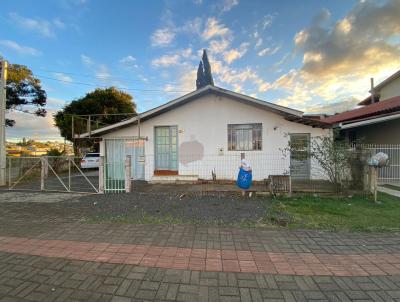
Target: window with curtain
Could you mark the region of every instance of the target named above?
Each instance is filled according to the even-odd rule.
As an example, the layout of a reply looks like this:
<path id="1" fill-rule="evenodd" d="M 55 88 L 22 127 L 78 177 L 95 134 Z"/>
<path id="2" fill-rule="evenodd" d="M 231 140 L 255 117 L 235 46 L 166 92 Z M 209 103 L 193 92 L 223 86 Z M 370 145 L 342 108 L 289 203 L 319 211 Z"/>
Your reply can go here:
<path id="1" fill-rule="evenodd" d="M 228 151 L 245 151 L 262 150 L 262 126 L 261 122 L 256 124 L 228 124 Z"/>

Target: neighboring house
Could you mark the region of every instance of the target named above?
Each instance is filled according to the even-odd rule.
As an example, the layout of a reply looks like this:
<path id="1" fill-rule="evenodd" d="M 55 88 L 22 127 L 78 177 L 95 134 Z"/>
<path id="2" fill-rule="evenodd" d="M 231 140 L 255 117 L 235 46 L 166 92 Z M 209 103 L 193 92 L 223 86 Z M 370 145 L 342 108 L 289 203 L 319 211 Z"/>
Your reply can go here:
<path id="1" fill-rule="evenodd" d="M 336 128 L 340 130 L 341 135 L 346 138 L 349 142 L 359 142 L 369 144 L 400 144 L 400 70 L 374 87 L 372 82 L 372 87 L 370 91 L 371 95 L 358 104 L 363 107 L 344 112 L 322 119 L 322 121 L 330 123 Z"/>
<path id="2" fill-rule="evenodd" d="M 122 164 L 126 155 L 131 154 L 133 163 L 132 172 L 134 179 L 153 180 L 185 180 L 212 179 L 213 175 L 218 179 L 236 179 L 241 153 L 245 153 L 253 168 L 253 179 L 262 180 L 271 175 L 290 173 L 293 178 L 308 179 L 321 177 L 317 168 L 308 158 L 298 159 L 283 156 L 283 151 L 290 142 L 303 146 L 305 152 L 310 146 L 310 141 L 313 137 L 330 135 L 330 125 L 317 119 L 304 117 L 302 112 L 214 86 L 209 85 L 145 112 L 138 116 L 91 132 L 92 136 L 101 137 L 100 148 L 101 155 L 105 156 L 106 170 L 117 169 L 119 174 L 124 173 L 114 166 Z M 88 137 L 87 133 L 80 137 Z"/>

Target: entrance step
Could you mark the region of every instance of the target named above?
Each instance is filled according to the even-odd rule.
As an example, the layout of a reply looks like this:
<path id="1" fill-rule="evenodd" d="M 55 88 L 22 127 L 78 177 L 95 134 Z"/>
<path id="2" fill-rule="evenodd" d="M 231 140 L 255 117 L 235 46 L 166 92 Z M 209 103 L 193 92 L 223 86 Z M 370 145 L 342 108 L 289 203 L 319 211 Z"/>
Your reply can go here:
<path id="1" fill-rule="evenodd" d="M 153 176 L 149 182 L 149 183 L 154 184 L 163 184 L 182 183 L 195 183 L 199 180 L 198 175 L 161 175 L 157 176 Z"/>

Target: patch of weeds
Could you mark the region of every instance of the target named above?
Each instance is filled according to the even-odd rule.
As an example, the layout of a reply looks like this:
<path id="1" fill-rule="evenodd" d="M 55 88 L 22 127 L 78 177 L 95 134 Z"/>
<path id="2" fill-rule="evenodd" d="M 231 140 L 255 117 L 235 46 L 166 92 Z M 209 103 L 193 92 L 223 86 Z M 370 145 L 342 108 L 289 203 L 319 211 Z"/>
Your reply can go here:
<path id="1" fill-rule="evenodd" d="M 283 202 L 279 201 L 275 201 L 277 202 L 273 202 L 271 206 L 267 207 L 266 214 L 266 222 L 270 222 L 273 224 L 280 226 L 286 227 L 293 221 L 293 217 L 288 213 L 286 205 Z"/>

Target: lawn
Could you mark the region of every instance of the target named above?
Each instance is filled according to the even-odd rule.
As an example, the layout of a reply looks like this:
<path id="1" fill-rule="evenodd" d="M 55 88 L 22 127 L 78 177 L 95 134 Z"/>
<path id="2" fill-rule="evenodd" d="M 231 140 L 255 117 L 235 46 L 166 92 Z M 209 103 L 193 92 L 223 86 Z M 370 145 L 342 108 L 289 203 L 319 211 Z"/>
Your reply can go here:
<path id="1" fill-rule="evenodd" d="M 281 225 L 286 225 L 290 228 L 315 229 L 348 230 L 357 231 L 400 231 L 400 198 L 395 197 L 382 193 L 378 195 L 379 204 L 374 203 L 372 197 L 360 195 L 342 197 L 300 196 L 288 198 L 278 198 L 272 202 L 266 203 L 267 211 L 266 223 L 269 221 Z"/>

